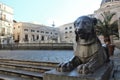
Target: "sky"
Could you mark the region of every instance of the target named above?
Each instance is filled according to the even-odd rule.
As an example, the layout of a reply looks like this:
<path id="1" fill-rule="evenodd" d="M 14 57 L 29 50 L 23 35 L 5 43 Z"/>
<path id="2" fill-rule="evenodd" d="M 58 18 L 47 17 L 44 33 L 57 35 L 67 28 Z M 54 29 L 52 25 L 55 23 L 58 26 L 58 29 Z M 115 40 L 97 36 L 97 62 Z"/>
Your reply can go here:
<path id="1" fill-rule="evenodd" d="M 53 23 L 53 21 L 56 27 L 64 24 L 70 23 L 75 21 L 79 16 L 86 15 L 94 13 L 95 10 L 99 9 L 100 5 L 100 4 L 102 0 L 0 0 L 0 2 L 1 2 L 13 8 L 14 12 L 14 20 L 18 21 L 19 22 L 33 22 L 46 25 L 48 26 L 52 26 Z"/>

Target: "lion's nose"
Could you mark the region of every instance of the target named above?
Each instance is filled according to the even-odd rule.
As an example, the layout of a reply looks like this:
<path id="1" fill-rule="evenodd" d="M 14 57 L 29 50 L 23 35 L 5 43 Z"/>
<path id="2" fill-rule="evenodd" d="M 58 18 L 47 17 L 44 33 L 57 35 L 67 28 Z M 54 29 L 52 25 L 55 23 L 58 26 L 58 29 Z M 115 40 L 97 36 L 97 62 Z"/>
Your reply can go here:
<path id="1" fill-rule="evenodd" d="M 84 33 L 85 30 L 83 29 L 79 29 L 78 33 L 79 32 L 80 33 Z"/>
<path id="2" fill-rule="evenodd" d="M 81 33 L 85 32 L 84 31 L 84 29 L 80 28 L 76 28 L 76 32 Z"/>

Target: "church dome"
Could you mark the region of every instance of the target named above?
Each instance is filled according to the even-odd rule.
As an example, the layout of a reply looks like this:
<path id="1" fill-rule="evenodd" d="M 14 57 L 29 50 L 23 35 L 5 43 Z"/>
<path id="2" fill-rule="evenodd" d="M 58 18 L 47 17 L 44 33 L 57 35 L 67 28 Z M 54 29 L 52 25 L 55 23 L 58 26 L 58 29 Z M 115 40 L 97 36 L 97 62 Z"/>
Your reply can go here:
<path id="1" fill-rule="evenodd" d="M 111 2 L 120 1 L 120 0 L 102 0 L 101 5 L 106 4 L 104 3 Z"/>

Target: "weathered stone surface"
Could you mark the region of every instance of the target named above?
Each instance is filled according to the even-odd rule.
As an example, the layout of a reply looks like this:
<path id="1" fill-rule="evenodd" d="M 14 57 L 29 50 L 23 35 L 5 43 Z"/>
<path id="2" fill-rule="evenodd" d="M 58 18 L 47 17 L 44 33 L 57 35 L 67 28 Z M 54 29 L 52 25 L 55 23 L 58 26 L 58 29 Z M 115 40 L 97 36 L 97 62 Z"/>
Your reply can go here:
<path id="1" fill-rule="evenodd" d="M 89 74 L 94 72 L 95 71 L 104 64 L 108 62 L 109 60 L 109 56 L 107 55 L 107 51 L 105 51 L 105 50 L 102 46 L 96 34 L 94 27 L 96 25 L 97 21 L 97 19 L 96 18 L 92 18 L 87 16 L 82 16 L 78 18 L 74 23 L 75 30 L 76 40 L 74 48 L 74 55 L 72 59 L 67 62 L 61 64 L 57 67 L 57 71 L 61 72 L 65 72 L 69 71 L 68 72 L 76 68 L 77 68 L 77 71 L 81 74 Z"/>
<path id="2" fill-rule="evenodd" d="M 112 66 L 113 68 L 112 64 L 108 63 L 106 64 L 97 70 L 92 74 L 79 74 L 75 68 L 73 71 L 69 72 L 59 72 L 54 69 L 54 70 L 49 71 L 44 74 L 43 80 L 109 80 L 110 74 L 112 70 Z"/>

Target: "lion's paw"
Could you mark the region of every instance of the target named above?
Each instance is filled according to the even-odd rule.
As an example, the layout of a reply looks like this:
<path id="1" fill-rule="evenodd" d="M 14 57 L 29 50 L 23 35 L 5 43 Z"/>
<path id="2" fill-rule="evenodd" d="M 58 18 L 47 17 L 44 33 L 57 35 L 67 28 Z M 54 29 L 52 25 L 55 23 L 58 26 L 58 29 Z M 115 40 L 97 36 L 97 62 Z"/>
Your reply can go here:
<path id="1" fill-rule="evenodd" d="M 85 74 L 89 73 L 89 69 L 87 65 L 86 64 L 82 64 L 77 67 L 77 71 L 81 74 Z"/>
<path id="2" fill-rule="evenodd" d="M 57 68 L 55 69 L 60 72 L 65 72 L 73 70 L 74 67 L 73 66 L 70 62 L 66 62 L 68 63 L 63 63 L 59 64 Z"/>

